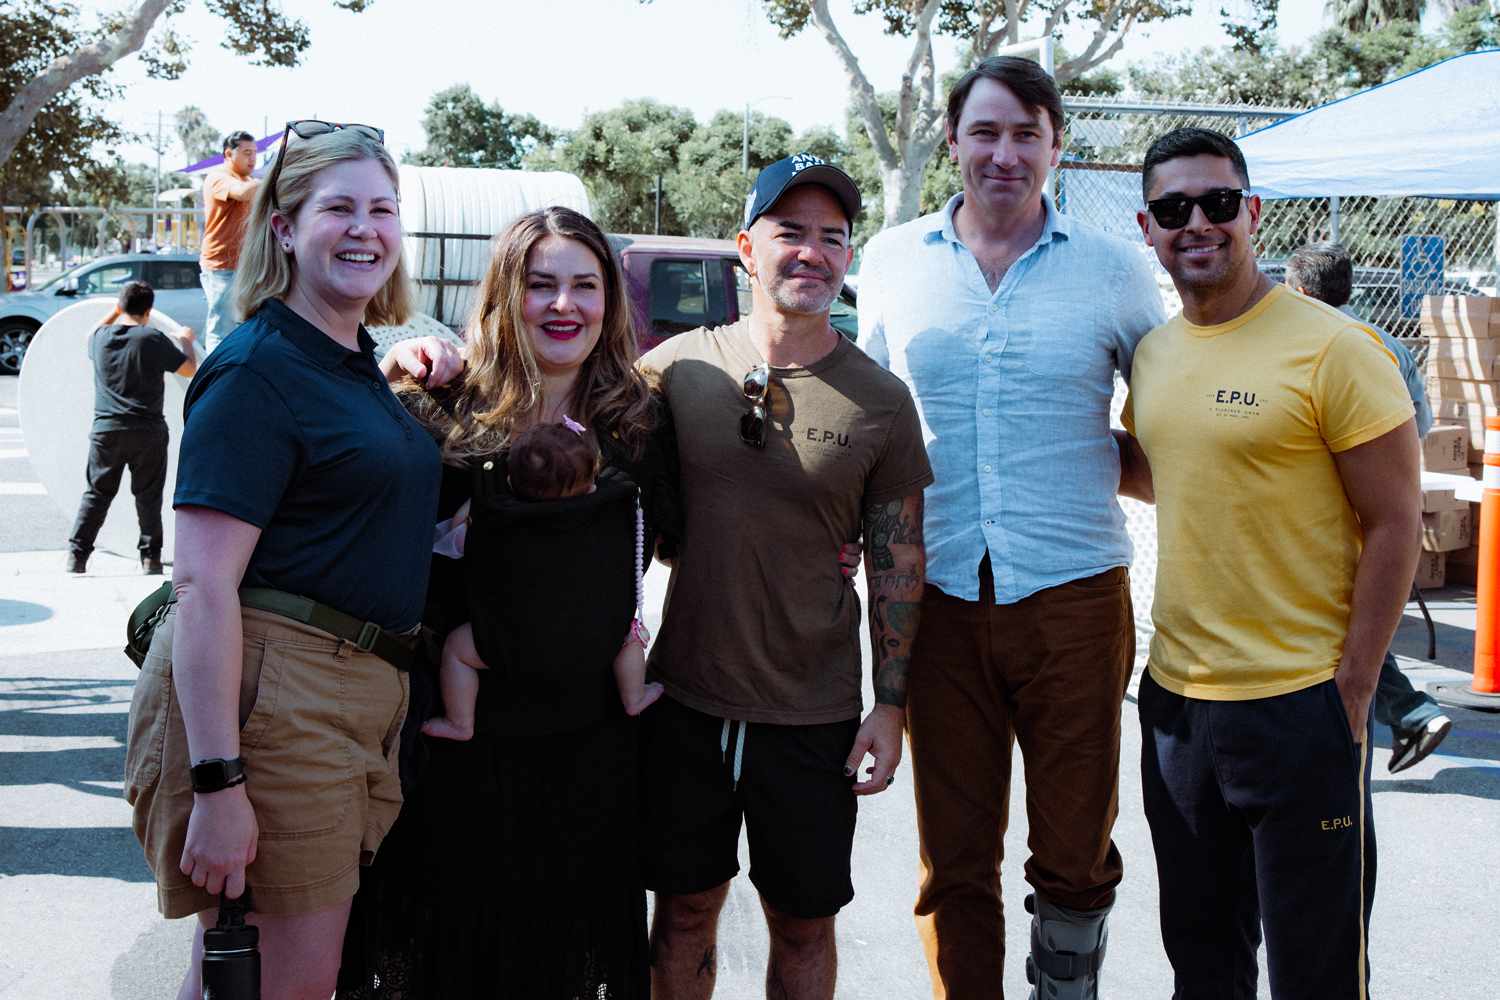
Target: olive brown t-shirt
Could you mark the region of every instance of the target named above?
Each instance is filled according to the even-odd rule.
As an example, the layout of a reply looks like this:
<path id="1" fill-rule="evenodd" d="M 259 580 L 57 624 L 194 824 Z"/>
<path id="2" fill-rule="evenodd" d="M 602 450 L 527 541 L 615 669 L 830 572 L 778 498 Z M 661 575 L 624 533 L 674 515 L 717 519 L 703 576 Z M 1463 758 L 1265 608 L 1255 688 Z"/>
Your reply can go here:
<path id="1" fill-rule="evenodd" d="M 807 367 L 771 367 L 766 448 L 760 450 L 740 440 L 738 423 L 750 405 L 742 390 L 744 376 L 763 360 L 749 338 L 748 320 L 731 326 L 676 335 L 643 357 L 639 366 L 659 382 L 671 410 L 678 437 L 685 523 L 681 548 L 672 569 L 663 622 L 650 654 L 650 670 L 672 697 L 693 709 L 723 718 L 775 724 L 817 724 L 855 719 L 861 712 L 860 602 L 836 562 L 839 545 L 859 539 L 865 506 L 918 493 L 932 481 L 919 419 L 905 384 L 842 338 L 830 354 Z"/>

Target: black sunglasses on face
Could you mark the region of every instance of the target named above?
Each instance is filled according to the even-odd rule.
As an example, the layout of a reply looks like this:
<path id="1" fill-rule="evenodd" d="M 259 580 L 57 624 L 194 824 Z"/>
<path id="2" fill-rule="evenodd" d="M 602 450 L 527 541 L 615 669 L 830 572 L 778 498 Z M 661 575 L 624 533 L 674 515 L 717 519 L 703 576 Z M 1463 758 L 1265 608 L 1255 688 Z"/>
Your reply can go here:
<path id="1" fill-rule="evenodd" d="M 1175 196 L 1147 201 L 1147 208 L 1160 227 L 1170 230 L 1181 229 L 1189 223 L 1195 205 L 1201 207 L 1208 222 L 1212 224 L 1224 224 L 1234 219 L 1238 215 L 1243 198 L 1251 196 L 1249 191 L 1234 189 L 1215 189 L 1195 197 Z"/>
<path id="2" fill-rule="evenodd" d="M 751 405 L 749 411 L 742 415 L 739 422 L 739 435 L 743 443 L 758 448 L 764 448 L 767 440 L 767 416 L 766 401 L 770 385 L 769 366 L 763 362 L 751 369 L 743 378 L 742 392 Z"/>
<path id="3" fill-rule="evenodd" d="M 310 119 L 287 121 L 282 137 L 273 169 L 267 181 L 273 208 L 280 209 L 276 188 L 285 155 L 289 134 L 296 133 L 300 139 L 308 139 L 345 129 L 353 130 L 383 144 L 384 138 L 384 130 L 368 125 L 353 123 L 339 123 Z"/>

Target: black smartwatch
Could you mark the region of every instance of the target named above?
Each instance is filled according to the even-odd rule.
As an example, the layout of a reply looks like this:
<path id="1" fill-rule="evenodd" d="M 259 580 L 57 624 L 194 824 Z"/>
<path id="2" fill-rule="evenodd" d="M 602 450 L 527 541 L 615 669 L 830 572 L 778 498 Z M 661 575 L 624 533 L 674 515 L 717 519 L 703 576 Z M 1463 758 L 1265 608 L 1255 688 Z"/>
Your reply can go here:
<path id="1" fill-rule="evenodd" d="M 230 759 L 217 758 L 205 760 L 192 765 L 190 769 L 192 792 L 204 794 L 217 792 L 244 783 L 246 779 L 242 757 Z"/>

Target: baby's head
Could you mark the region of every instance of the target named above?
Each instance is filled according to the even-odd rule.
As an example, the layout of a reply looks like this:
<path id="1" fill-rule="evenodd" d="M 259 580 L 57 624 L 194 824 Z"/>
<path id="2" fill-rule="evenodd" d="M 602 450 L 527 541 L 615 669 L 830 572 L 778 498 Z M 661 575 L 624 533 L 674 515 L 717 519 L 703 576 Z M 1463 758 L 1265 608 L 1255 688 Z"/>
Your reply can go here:
<path id="1" fill-rule="evenodd" d="M 600 469 L 601 457 L 592 433 L 586 430 L 576 431 L 561 423 L 535 425 L 521 432 L 512 442 L 508 460 L 510 489 L 518 498 L 526 500 L 544 500 L 578 496 L 592 491 Z"/>

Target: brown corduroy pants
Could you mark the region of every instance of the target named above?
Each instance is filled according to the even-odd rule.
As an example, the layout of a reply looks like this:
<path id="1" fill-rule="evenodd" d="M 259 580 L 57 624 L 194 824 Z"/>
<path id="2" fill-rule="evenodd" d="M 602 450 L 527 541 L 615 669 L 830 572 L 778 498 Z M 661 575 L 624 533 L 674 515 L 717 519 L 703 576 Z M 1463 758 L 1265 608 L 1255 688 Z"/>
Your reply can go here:
<path id="1" fill-rule="evenodd" d="M 1122 874 L 1121 856 L 1110 838 L 1118 806 L 1121 701 L 1131 673 L 1135 642 L 1127 570 L 1119 568 L 1038 592 L 1014 604 L 995 605 L 988 557 L 980 566 L 980 601 L 959 600 L 927 585 L 909 678 L 907 714 L 923 872 L 915 913 L 937 998 L 993 1000 L 1003 996 L 1004 926 L 999 872 L 1007 823 L 1013 742 L 1020 743 L 1025 771 L 1030 856 L 1025 865 L 1026 878 L 1039 894 L 1064 907 L 1090 911 L 1111 905 Z"/>

